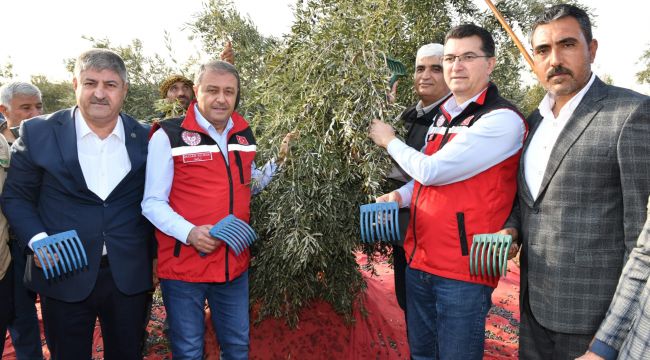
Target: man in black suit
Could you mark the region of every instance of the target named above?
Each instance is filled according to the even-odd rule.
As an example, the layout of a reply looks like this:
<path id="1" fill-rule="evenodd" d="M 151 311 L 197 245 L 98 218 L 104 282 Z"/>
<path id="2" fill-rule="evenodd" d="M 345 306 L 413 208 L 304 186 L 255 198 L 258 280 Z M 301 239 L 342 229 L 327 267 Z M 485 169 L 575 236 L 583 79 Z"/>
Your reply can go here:
<path id="1" fill-rule="evenodd" d="M 441 59 L 444 51 L 442 44 L 430 43 L 420 47 L 416 54 L 414 77 L 414 89 L 418 97 L 418 102 L 405 110 L 400 116 L 407 130 L 404 143 L 420 151 L 424 145 L 426 134 L 444 99 L 450 95 L 450 91 L 444 79 Z M 406 313 L 406 292 L 405 283 L 406 257 L 402 243 L 393 245 L 393 256 L 395 289 L 398 305 Z M 399 188 L 411 180 L 410 176 L 395 163 L 388 177 L 393 188 Z M 405 238 L 407 226 L 410 220 L 410 208 L 400 208 L 399 213 L 399 222 L 402 242 Z"/>
<path id="2" fill-rule="evenodd" d="M 99 316 L 107 359 L 139 359 L 142 321 L 145 315 L 146 291 L 152 287 L 152 227 L 141 215 L 140 203 L 143 195 L 148 130 L 134 119 L 120 111 L 128 89 L 127 73 L 123 60 L 114 52 L 104 49 L 92 49 L 81 54 L 76 62 L 73 81 L 78 106 L 24 122 L 21 128 L 21 136 L 13 147 L 12 162 L 2 198 L 2 207 L 17 236 L 20 247 L 28 254 L 25 282 L 29 288 L 41 294 L 45 332 L 53 359 L 87 359 L 91 357 L 94 323 Z M 70 230 L 76 230 L 87 255 L 89 267 L 57 280 L 45 279 L 41 263 L 32 254 L 34 243 L 47 236 Z"/>

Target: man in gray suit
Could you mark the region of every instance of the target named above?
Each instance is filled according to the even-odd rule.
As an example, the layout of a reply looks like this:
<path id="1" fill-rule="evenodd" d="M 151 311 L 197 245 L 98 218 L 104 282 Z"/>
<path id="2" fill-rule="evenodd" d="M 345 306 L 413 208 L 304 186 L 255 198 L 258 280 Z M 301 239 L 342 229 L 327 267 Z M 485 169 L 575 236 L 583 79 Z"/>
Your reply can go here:
<path id="1" fill-rule="evenodd" d="M 626 257 L 634 247 L 645 218 L 645 202 L 650 192 L 650 98 L 629 90 L 606 85 L 590 71 L 599 44 L 592 37 L 589 16 L 582 10 L 572 5 L 558 5 L 547 9 L 533 26 L 531 38 L 536 76 L 548 92 L 536 111 L 529 116 L 530 134 L 525 144 L 518 177 L 518 200 L 502 232 L 511 233 L 522 245 L 520 359 L 572 359 L 584 353 L 605 315 L 614 294 Z"/>
<path id="2" fill-rule="evenodd" d="M 623 359 L 636 360 L 646 359 L 650 350 L 650 285 L 648 281 L 650 273 L 650 197 L 648 203 L 648 216 L 642 231 L 625 267 L 615 294 L 605 319 L 601 325 L 589 350 L 577 360 L 613 360 L 617 358 Z"/>

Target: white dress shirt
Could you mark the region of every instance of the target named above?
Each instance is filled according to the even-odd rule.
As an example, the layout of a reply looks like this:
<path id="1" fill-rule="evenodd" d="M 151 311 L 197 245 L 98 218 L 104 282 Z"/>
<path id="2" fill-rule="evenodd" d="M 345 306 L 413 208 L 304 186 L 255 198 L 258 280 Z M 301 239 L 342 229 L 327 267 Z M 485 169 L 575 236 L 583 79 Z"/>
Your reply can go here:
<path id="1" fill-rule="evenodd" d="M 534 199 L 538 198 L 541 185 L 546 168 L 556 141 L 568 120 L 572 115 L 586 93 L 595 79 L 595 75 L 593 73 L 590 79 L 586 86 L 567 102 L 562 108 L 556 118 L 552 110 L 555 103 L 554 97 L 548 92 L 538 107 L 542 119 L 529 143 L 524 156 L 524 172 L 526 183 Z"/>
<path id="2" fill-rule="evenodd" d="M 483 115 L 480 120 L 466 130 L 458 134 L 441 149 L 433 155 L 428 155 L 411 148 L 399 139 L 392 140 L 387 147 L 388 152 L 403 170 L 415 180 L 426 186 L 450 184 L 470 178 L 482 172 L 516 154 L 522 147 L 525 131 L 525 124 L 517 113 L 508 109 L 497 109 Z M 456 103 L 455 97 L 452 97 L 442 105 L 450 115 L 452 119 L 460 115 L 467 106 L 481 95 L 482 91 L 477 95 L 460 105 Z M 414 181 L 412 180 L 397 190 L 401 197 L 400 207 L 409 207 L 413 191 Z M 435 128 L 435 122 L 430 128 L 427 136 Z"/>
<path id="3" fill-rule="evenodd" d="M 74 114 L 78 158 L 87 188 L 104 201 L 132 168 L 125 143 L 125 132 L 121 117 L 118 116 L 116 124 L 110 135 L 102 139 L 89 128 L 78 107 Z M 30 249 L 33 241 L 48 237 L 45 232 L 35 235 L 29 242 Z M 103 255 L 108 254 L 104 244 Z"/>
<path id="4" fill-rule="evenodd" d="M 144 198 L 141 204 L 144 216 L 157 228 L 164 233 L 175 238 L 187 245 L 187 238 L 191 230 L 195 225 L 185 219 L 171 208 L 169 204 L 169 196 L 172 185 L 174 173 L 174 167 L 169 138 L 162 129 L 158 129 L 153 135 L 149 142 L 146 173 Z M 255 162 L 251 164 L 252 177 L 251 186 L 253 195 L 258 193 L 269 184 L 278 167 L 272 159 L 259 171 L 255 166 Z M 229 131 L 234 125 L 233 120 L 229 119 L 225 129 L 220 133 L 203 117 L 195 105 L 195 113 L 197 124 L 208 133 L 211 138 L 215 141 L 221 150 L 227 149 L 227 136 Z M 227 155 L 223 157 L 228 161 Z M 222 151 L 225 155 L 228 151 Z"/>

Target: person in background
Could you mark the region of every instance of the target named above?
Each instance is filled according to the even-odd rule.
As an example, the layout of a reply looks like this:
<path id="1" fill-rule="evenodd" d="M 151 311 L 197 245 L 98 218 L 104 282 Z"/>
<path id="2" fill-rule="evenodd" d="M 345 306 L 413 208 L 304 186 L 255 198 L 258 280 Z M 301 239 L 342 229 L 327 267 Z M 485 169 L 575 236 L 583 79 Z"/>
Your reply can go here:
<path id="1" fill-rule="evenodd" d="M 416 150 L 420 150 L 424 146 L 426 134 L 439 110 L 441 104 L 450 92 L 448 87 L 444 80 L 442 66 L 443 44 L 429 43 L 419 48 L 416 54 L 415 67 L 413 78 L 415 92 L 419 100 L 401 114 L 399 119 L 403 122 L 407 130 L 405 143 Z M 406 293 L 405 282 L 406 256 L 404 252 L 403 243 L 393 245 L 393 259 L 395 288 L 397 301 L 400 308 L 406 312 Z M 393 188 L 398 188 L 410 181 L 411 177 L 395 163 L 388 177 Z M 399 219 L 401 239 L 405 239 L 406 231 L 410 218 L 410 210 L 402 207 L 399 211 Z"/>
<path id="2" fill-rule="evenodd" d="M 5 335 L 7 330 L 7 326 L 13 315 L 14 302 L 13 269 L 11 262 L 11 254 L 9 244 L 8 224 L 4 214 L 0 210 L 0 358 L 2 358 L 5 342 Z M 0 172 L 0 195 L 6 178 L 6 171 L 9 165 L 10 153 L 10 147 L 3 135 L 0 134 Z"/>
<path id="3" fill-rule="evenodd" d="M 30 360 L 43 359 L 40 330 L 36 306 L 37 294 L 26 288 L 23 282 L 25 271 L 27 256 L 21 249 L 13 232 L 10 227 L 9 232 L 13 263 L 13 276 L 14 312 L 8 327 L 14 349 L 18 360 L 28 359 Z M 0 124 L 0 132 L 7 140 L 10 146 L 19 136 L 19 127 L 23 121 L 43 114 L 42 96 L 40 90 L 34 85 L 29 83 L 16 81 L 5 84 L 0 88 L 0 112 L 4 115 L 5 121 Z"/>

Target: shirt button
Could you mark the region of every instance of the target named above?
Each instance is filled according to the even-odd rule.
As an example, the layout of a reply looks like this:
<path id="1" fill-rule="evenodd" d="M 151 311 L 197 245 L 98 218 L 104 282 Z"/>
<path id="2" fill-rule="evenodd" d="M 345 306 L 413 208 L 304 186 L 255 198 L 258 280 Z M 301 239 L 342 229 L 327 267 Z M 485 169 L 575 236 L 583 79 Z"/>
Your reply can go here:
<path id="1" fill-rule="evenodd" d="M 103 207 L 107 208 L 109 205 L 108 203 L 104 202 L 103 205 Z"/>
<path id="2" fill-rule="evenodd" d="M 102 232 L 102 236 L 105 237 L 106 237 L 106 232 Z"/>

